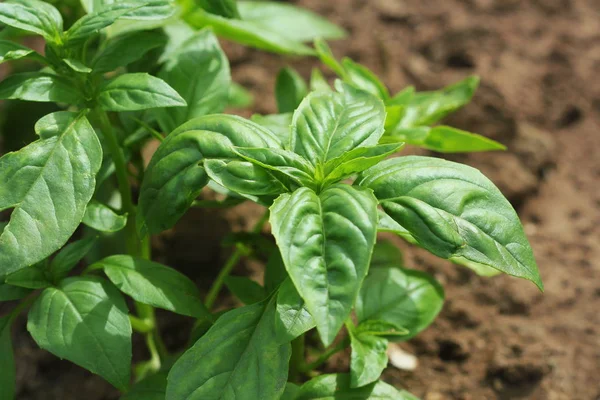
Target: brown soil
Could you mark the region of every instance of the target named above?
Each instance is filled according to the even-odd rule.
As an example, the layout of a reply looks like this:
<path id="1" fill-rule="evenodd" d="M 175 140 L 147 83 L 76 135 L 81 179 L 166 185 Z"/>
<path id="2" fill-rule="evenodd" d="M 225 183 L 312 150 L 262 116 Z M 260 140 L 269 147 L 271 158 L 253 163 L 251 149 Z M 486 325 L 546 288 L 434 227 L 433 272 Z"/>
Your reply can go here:
<path id="1" fill-rule="evenodd" d="M 509 146 L 508 152 L 448 157 L 478 167 L 499 186 L 519 211 L 532 244 L 547 289 L 542 295 L 528 282 L 502 276 L 487 280 L 397 241 L 406 254 L 407 265 L 432 272 L 446 287 L 447 301 L 439 319 L 422 335 L 401 346 L 418 357 L 419 365 L 415 371 L 399 371 L 390 366 L 384 374 L 384 380 L 403 387 L 426 400 L 453 399 L 600 399 L 600 190 L 600 156 L 600 82 L 600 3 L 596 0 L 339 0 L 335 1 L 303 0 L 295 2 L 337 22 L 350 32 L 349 39 L 333 43 L 334 53 L 351 57 L 373 69 L 395 91 L 412 83 L 422 90 L 438 88 L 475 72 L 483 82 L 472 104 L 449 119 L 450 124 L 494 138 Z M 229 253 L 219 243 L 229 229 L 244 230 L 258 214 L 253 206 L 241 206 L 226 212 L 191 211 L 175 230 L 156 241 L 155 252 L 160 259 L 192 276 L 203 288 Z M 22 329 L 16 339 L 18 365 L 19 399 L 109 399 L 117 394 L 98 378 L 37 349 Z M 227 44 L 235 79 L 256 94 L 255 112 L 274 113 L 273 84 L 277 70 L 287 63 L 296 66 L 307 78 L 315 60 L 283 58 Z M 167 343 L 175 348 L 183 342 L 186 333 L 180 320 L 165 314 L 163 325 Z M 236 272 L 249 273 L 257 270 L 248 262 Z"/>

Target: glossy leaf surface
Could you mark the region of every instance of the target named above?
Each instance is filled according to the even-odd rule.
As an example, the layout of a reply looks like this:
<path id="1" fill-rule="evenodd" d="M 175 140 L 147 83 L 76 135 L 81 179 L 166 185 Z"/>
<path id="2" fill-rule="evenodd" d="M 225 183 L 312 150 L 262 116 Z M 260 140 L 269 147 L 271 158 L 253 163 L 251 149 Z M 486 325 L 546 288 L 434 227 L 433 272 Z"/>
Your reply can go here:
<path id="1" fill-rule="evenodd" d="M 101 165 L 102 151 L 98 138 L 84 115 L 66 112 L 58 112 L 47 116 L 38 122 L 36 129 L 42 138 L 14 153 L 8 153 L 0 159 L 0 210 L 13 208 L 10 221 L 0 236 L 0 275 L 12 272 L 33 264 L 45 258 L 64 245 L 83 219 L 86 207 L 95 190 L 95 176 Z"/>
<path id="2" fill-rule="evenodd" d="M 404 340 L 413 337 L 431 324 L 443 306 L 444 292 L 440 284 L 432 277 L 424 272 L 396 267 L 384 267 L 380 268 L 372 268 L 365 280 L 356 303 L 356 315 L 359 322 L 374 320 L 380 320 L 392 324 L 397 328 L 409 330 L 409 334 L 399 338 Z"/>
<path id="3" fill-rule="evenodd" d="M 87 206 L 82 223 L 96 230 L 103 232 L 117 232 L 125 227 L 127 220 L 127 215 L 120 215 L 116 213 L 109 207 L 93 199 Z"/>
<path id="4" fill-rule="evenodd" d="M 385 212 L 409 232 L 421 246 L 438 256 L 469 267 L 477 265 L 494 268 L 505 273 L 533 281 L 539 288 L 543 287 L 534 257 L 516 212 L 496 187 L 476 169 L 449 161 L 429 157 L 409 156 L 386 161 L 364 172 L 356 184 L 373 189 Z"/>
<path id="5" fill-rule="evenodd" d="M 62 17 L 57 9 L 47 2 L 36 0 L 26 0 L 10 1 L 11 0 L 0 3 L 0 22 L 13 27 L 41 35 L 51 42 L 59 40 L 59 37 L 62 31 L 63 23 Z"/>
<path id="6" fill-rule="evenodd" d="M 117 112 L 142 110 L 163 107 L 184 107 L 186 104 L 185 100 L 172 88 L 166 83 L 160 79 L 144 73 L 132 73 L 118 76 L 107 83 L 102 89 L 98 95 L 98 101 L 104 110 Z"/>
<path id="7" fill-rule="evenodd" d="M 203 159 L 235 159 L 239 157 L 233 152 L 233 146 L 256 147 L 280 147 L 279 141 L 272 133 L 256 124 L 239 117 L 227 115 L 211 115 L 192 120 L 172 132 L 160 146 L 154 155 L 146 171 L 139 202 L 138 227 L 142 233 L 148 232 L 152 233 L 159 232 L 172 226 L 190 206 L 201 190 L 208 182 L 208 177 L 202 165 Z"/>
<path id="8" fill-rule="evenodd" d="M 322 340 L 327 346 L 333 341 L 350 312 L 367 271 L 375 238 L 377 221 L 376 200 L 369 191 L 357 190 L 351 186 L 338 184 L 328 187 L 319 195 L 307 188 L 301 188 L 290 194 L 282 194 L 272 206 L 270 219 L 272 230 L 282 254 L 285 266 L 295 286 L 314 318 Z"/>
<path id="9" fill-rule="evenodd" d="M 291 129 L 290 148 L 316 166 L 338 157 L 355 148 L 376 145 L 383 133 L 385 117 L 385 111 L 382 101 L 369 94 L 344 85 L 343 92 L 313 92 L 304 99 L 294 114 Z"/>
<path id="10" fill-rule="evenodd" d="M 43 102 L 55 102 L 71 104 L 78 104 L 82 99 L 80 93 L 75 89 L 73 84 L 64 78 L 52 74 L 37 72 L 12 74 L 0 82 L 0 99 L 16 99 L 28 101 Z"/>

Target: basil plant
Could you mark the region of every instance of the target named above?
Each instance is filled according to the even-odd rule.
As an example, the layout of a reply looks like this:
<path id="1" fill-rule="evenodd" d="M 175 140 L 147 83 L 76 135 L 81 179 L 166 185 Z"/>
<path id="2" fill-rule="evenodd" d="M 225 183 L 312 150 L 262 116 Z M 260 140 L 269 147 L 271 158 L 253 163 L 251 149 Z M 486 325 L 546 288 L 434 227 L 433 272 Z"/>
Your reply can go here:
<path id="1" fill-rule="evenodd" d="M 122 392 L 122 399 L 204 400 L 413 399 L 417 397 L 378 379 L 387 365 L 387 344 L 412 338 L 432 323 L 444 304 L 444 289 L 431 275 L 404 266 L 400 252 L 388 242 L 378 240 L 378 232 L 390 232 L 437 256 L 489 277 L 502 272 L 529 280 L 543 289 L 532 251 L 515 211 L 493 184 L 474 168 L 430 156 L 397 156 L 405 143 L 440 152 L 500 150 L 505 147 L 482 136 L 436 123 L 470 101 L 479 79 L 471 77 L 438 91 L 416 93 L 412 86 L 393 96 L 373 72 L 347 58 L 338 62 L 324 40 L 342 38 L 346 32 L 313 13 L 284 3 L 224 0 L 63 1 L 11 0 L 0 3 L 0 63 L 12 61 L 15 70 L 0 82 L 0 99 L 54 103 L 55 110 L 35 123 L 36 140 L 0 157 L 0 210 L 6 218 L 0 225 L 0 301 L 12 311 L 0 318 L 0 386 L 5 399 L 15 398 L 15 365 L 10 329 L 18 315 L 27 310 L 27 329 L 39 347 L 99 375 Z M 205 295 L 189 277 L 152 259 L 149 236 L 171 228 L 192 207 L 232 207 L 247 200 L 264 207 L 264 214 L 251 232 L 230 235 L 235 250 Z M 275 89 L 278 113 L 243 118 L 223 111 L 251 105 L 251 95 L 231 79 L 229 63 L 217 37 L 274 53 L 316 57 L 338 76 L 332 88 L 317 68 L 308 83 L 290 66 L 279 71 Z M 188 348 L 173 353 L 163 344 L 154 309 L 160 308 L 194 320 Z M 254 257 L 264 262 L 264 279 L 260 283 L 231 273 L 242 257 Z M 331 356 L 350 348 L 349 368 L 333 375 L 317 373 Z M 143 336 L 149 358 L 132 364 L 132 334 Z M 41 36 L 46 46 L 42 55 L 16 41 L 24 35 Z M 224 287 L 245 306 L 231 309 L 219 301 Z M 150 140 L 161 143 L 146 167 L 142 153 Z M 224 201 L 198 199 L 203 191 L 214 190 Z M 268 221 L 274 241 L 261 234 Z"/>

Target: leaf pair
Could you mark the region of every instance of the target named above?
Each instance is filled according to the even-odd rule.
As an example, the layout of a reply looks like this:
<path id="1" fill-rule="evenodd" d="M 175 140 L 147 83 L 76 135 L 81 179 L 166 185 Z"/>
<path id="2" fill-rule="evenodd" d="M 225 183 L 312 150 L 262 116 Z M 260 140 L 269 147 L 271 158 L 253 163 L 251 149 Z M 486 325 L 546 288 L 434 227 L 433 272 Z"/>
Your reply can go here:
<path id="1" fill-rule="evenodd" d="M 438 91 L 415 93 L 414 88 L 409 87 L 391 97 L 386 87 L 374 73 L 364 66 L 354 62 L 348 58 L 344 58 L 340 64 L 337 60 L 324 40 L 316 40 L 315 45 L 320 60 L 339 75 L 346 83 L 377 96 L 385 102 L 387 114 L 386 123 L 386 132 L 382 139 L 382 143 L 391 143 L 404 142 L 409 144 L 444 153 L 501 150 L 506 149 L 503 145 L 485 137 L 458 129 L 446 126 L 430 126 L 467 104 L 471 100 L 480 80 L 476 77 L 471 77 Z"/>
<path id="2" fill-rule="evenodd" d="M 101 376 L 120 389 L 127 388 L 130 380 L 131 342 L 132 329 L 125 303 L 120 291 L 130 296 L 138 302 L 189 316 L 212 318 L 202 303 L 197 286 L 183 275 L 168 267 L 145 260 L 123 255 L 115 255 L 102 260 L 91 266 L 88 271 L 102 270 L 111 282 L 95 276 L 74 277 L 62 279 L 53 286 L 45 288 L 29 312 L 28 329 L 38 345 L 58 356 L 69 360 Z M 70 251 L 61 253 L 52 261 L 63 266 L 69 257 L 73 258 L 74 248 Z M 51 268 L 52 273 L 58 272 Z"/>

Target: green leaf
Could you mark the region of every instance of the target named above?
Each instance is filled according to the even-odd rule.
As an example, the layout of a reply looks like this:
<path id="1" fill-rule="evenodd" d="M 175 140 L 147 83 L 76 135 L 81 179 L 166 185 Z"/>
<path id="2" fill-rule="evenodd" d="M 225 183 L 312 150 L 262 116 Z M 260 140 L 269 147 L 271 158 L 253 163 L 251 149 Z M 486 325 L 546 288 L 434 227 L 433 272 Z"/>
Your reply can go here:
<path id="1" fill-rule="evenodd" d="M 361 387 L 374 382 L 378 380 L 381 374 L 386 367 L 388 362 L 387 351 L 388 342 L 385 338 L 368 334 L 363 332 L 354 332 L 350 330 L 351 347 L 352 351 L 351 355 L 350 372 L 351 380 L 350 387 L 354 388 Z"/>
<path id="2" fill-rule="evenodd" d="M 376 336 L 393 337 L 401 336 L 405 336 L 410 333 L 408 329 L 400 327 L 392 323 L 387 322 L 382 320 L 373 320 L 369 319 L 361 322 L 355 329 L 356 334 Z"/>
<path id="3" fill-rule="evenodd" d="M 275 304 L 273 300 L 255 304 L 230 311 L 221 316 L 205 335 L 198 340 L 173 366 L 168 377 L 167 400 L 181 400 L 234 399 L 238 400 L 279 399 L 286 384 L 291 347 L 289 343 L 280 344 L 275 340 L 274 323 Z"/>
<path id="4" fill-rule="evenodd" d="M 325 91 L 327 92 L 332 90 L 322 73 L 318 68 L 313 68 L 311 72 L 310 87 L 310 91 Z"/>
<path id="5" fill-rule="evenodd" d="M 14 399 L 16 392 L 15 384 L 16 380 L 16 370 L 11 338 L 11 322 L 12 318 L 9 314 L 8 316 L 0 317 L 0 372 L 0 386 L 2 389 L 2 398 L 8 400 Z"/>
<path id="6" fill-rule="evenodd" d="M 72 70 L 76 72 L 83 73 L 87 74 L 92 72 L 92 69 L 88 67 L 80 61 L 79 61 L 75 59 L 63 59 L 63 62 Z"/>
<path id="7" fill-rule="evenodd" d="M 204 160 L 204 168 L 209 177 L 215 182 L 231 191 L 241 195 L 260 196 L 271 196 L 280 194 L 286 190 L 283 184 L 262 168 L 250 162 L 234 160 L 229 161 L 217 159 Z"/>
<path id="8" fill-rule="evenodd" d="M 326 41 L 320 38 L 314 41 L 314 46 L 318 56 L 322 63 L 324 64 L 336 73 L 340 77 L 344 78 L 346 74 L 344 67 L 337 61 Z"/>
<path id="9" fill-rule="evenodd" d="M 269 255 L 267 262 L 265 266 L 264 279 L 264 286 L 268 293 L 272 293 L 276 289 L 285 281 L 288 276 L 279 250 L 275 244 L 273 244 L 273 248 Z"/>
<path id="10" fill-rule="evenodd" d="M 349 185 L 336 184 L 325 189 L 319 195 L 307 188 L 301 188 L 290 194 L 283 194 L 272 205 L 270 219 L 272 230 L 282 254 L 285 266 L 295 286 L 315 321 L 322 340 L 326 346 L 332 343 L 351 310 L 363 280 L 367 272 L 375 240 L 377 220 L 377 202 L 370 191 L 359 190 Z"/>
<path id="11" fill-rule="evenodd" d="M 238 4 L 239 11 L 244 21 L 256 23 L 261 29 L 279 33 L 287 39 L 299 42 L 309 42 L 317 38 L 332 39 L 340 39 L 346 37 L 346 32 L 336 25 L 330 22 L 326 19 L 308 10 L 288 4 L 273 2 L 251 1 L 240 1 Z"/>
<path id="12" fill-rule="evenodd" d="M 277 136 L 282 146 L 287 146 L 290 141 L 290 126 L 291 128 L 293 113 L 286 113 L 284 114 L 277 114 L 265 115 L 255 114 L 250 117 L 252 121 L 266 128 Z"/>
<path id="13" fill-rule="evenodd" d="M 313 318 L 309 312 L 304 301 L 300 296 L 293 283 L 290 279 L 286 279 L 281 286 L 278 291 L 276 302 L 275 330 L 277 339 L 280 343 L 290 342 L 316 326 Z"/>
<path id="14" fill-rule="evenodd" d="M 386 102 L 386 106 L 405 106 L 409 105 L 415 94 L 415 89 L 413 86 L 409 86 L 399 92 Z"/>
<path id="15" fill-rule="evenodd" d="M 16 152 L 7 154 L 0 159 L 0 210 L 13 208 L 10 221 L 0 236 L 0 276 L 31 265 L 47 257 L 65 244 L 83 219 L 86 207 L 95 190 L 95 175 L 100 168 L 102 157 L 102 148 L 92 127 L 82 113 L 58 112 L 43 117 L 36 125 L 36 130 L 42 138 Z"/>
<path id="16" fill-rule="evenodd" d="M 181 44 L 179 48 L 170 54 L 158 76 L 176 90 L 187 103 L 187 107 L 164 109 L 157 110 L 157 119 L 163 131 L 170 132 L 183 123 L 200 116 L 222 112 L 228 103 L 229 93 L 229 87 L 231 80 L 228 59 L 220 47 L 217 39 L 210 29 L 205 29 L 198 32 Z"/>
<path id="17" fill-rule="evenodd" d="M 90 237 L 76 241 L 65 246 L 51 261 L 48 270 L 49 274 L 53 282 L 57 282 L 65 278 L 70 271 L 86 256 L 95 244 L 96 238 L 94 237 Z"/>
<path id="18" fill-rule="evenodd" d="M 208 13 L 199 8 L 184 16 L 187 23 L 193 27 L 199 29 L 210 26 L 218 36 L 249 46 L 277 53 L 285 54 L 306 55 L 313 55 L 314 51 L 309 47 L 294 39 L 287 37 L 284 31 L 273 31 L 266 28 L 263 20 L 258 21 L 250 20 L 251 21 L 224 18 L 220 16 Z"/>
<path id="19" fill-rule="evenodd" d="M 167 381 L 167 372 L 160 372 L 147 377 L 132 386 L 128 392 L 121 396 L 119 400 L 165 400 Z"/>
<path id="20" fill-rule="evenodd" d="M 404 267 L 403 255 L 399 248 L 391 242 L 385 240 L 383 241 L 378 241 L 374 247 L 370 268 L 391 268 Z"/>
<path id="21" fill-rule="evenodd" d="M 385 117 L 385 110 L 382 101 L 371 95 L 345 85 L 342 92 L 313 92 L 304 99 L 299 107 L 294 113 L 291 130 L 291 143 L 290 148 L 316 166 L 321 165 L 356 148 L 376 145 L 383 132 Z"/>
<path id="22" fill-rule="evenodd" d="M 395 144 L 391 145 L 379 145 L 371 147 L 360 147 L 347 152 L 346 153 L 327 162 L 324 167 L 324 184 L 334 183 L 361 172 L 377 164 L 390 155 L 399 151 L 404 146 L 401 144 Z"/>
<path id="23" fill-rule="evenodd" d="M 71 104 L 76 104 L 80 103 L 82 99 L 81 95 L 71 82 L 64 78 L 47 73 L 36 72 L 30 73 L 19 73 L 11 75 L 0 82 L 0 99 L 17 99 L 29 101 L 44 102 L 57 102 Z"/>
<path id="24" fill-rule="evenodd" d="M 238 8 L 236 0 L 197 0 L 196 3 L 208 12 L 214 14 L 227 18 L 241 18 Z"/>
<path id="25" fill-rule="evenodd" d="M 45 263 L 38 264 L 19 270 L 8 275 L 5 280 L 6 283 L 15 286 L 31 289 L 39 289 L 48 287 L 52 285 L 45 272 Z"/>
<path id="26" fill-rule="evenodd" d="M 401 337 L 402 340 L 412 338 L 431 324 L 443 306 L 444 295 L 443 288 L 434 278 L 424 272 L 396 267 L 382 267 L 371 269 L 361 288 L 355 307 L 357 319 L 361 323 L 374 320 L 379 320 L 391 324 L 400 330 L 409 330 L 409 334 Z"/>
<path id="27" fill-rule="evenodd" d="M 420 246 L 438 256 L 469 267 L 476 265 L 494 268 L 510 275 L 530 280 L 543 290 L 543 286 L 534 257 L 516 212 L 493 183 L 474 168 L 448 161 L 428 157 L 410 156 L 387 160 L 366 171 L 357 179 L 356 184 L 373 189 L 386 213 L 408 231 L 416 240 Z"/>
<path id="28" fill-rule="evenodd" d="M 68 43 L 76 43 L 85 40 L 90 36 L 97 34 L 103 29 L 111 25 L 117 20 L 125 15 L 132 10 L 142 8 L 145 3 L 129 2 L 118 2 L 120 3 L 105 4 L 92 12 L 84 16 L 75 22 L 63 35 Z"/>
<path id="29" fill-rule="evenodd" d="M 138 60 L 150 51 L 166 44 L 166 39 L 164 34 L 154 31 L 141 31 L 117 36 L 107 41 L 105 46 L 95 56 L 91 64 L 93 70 L 97 73 L 103 73 L 112 71 L 122 66 L 126 66 Z"/>
<path id="30" fill-rule="evenodd" d="M 382 210 L 378 209 L 379 220 L 378 225 L 378 231 L 383 232 L 388 232 L 393 233 L 401 237 L 408 242 L 414 244 L 418 244 L 416 240 L 411 233 L 399 224 L 388 215 Z"/>
<path id="31" fill-rule="evenodd" d="M 258 283 L 246 277 L 238 276 L 228 276 L 225 280 L 225 284 L 231 293 L 243 303 L 247 305 L 257 303 L 265 299 L 267 296 L 265 289 Z"/>
<path id="32" fill-rule="evenodd" d="M 102 269 L 111 281 L 124 293 L 130 296 L 136 301 L 184 315 L 196 317 L 206 316 L 208 313 L 201 299 L 199 291 L 195 284 L 187 277 L 175 270 L 166 266 L 140 258 L 136 258 L 126 255 L 114 255 L 97 262 L 90 267 L 91 270 Z"/>
<path id="33" fill-rule="evenodd" d="M 251 92 L 250 92 L 242 86 L 232 81 L 229 88 L 227 104 L 229 107 L 238 108 L 243 108 L 250 107 L 254 102 L 254 97 Z"/>
<path id="34" fill-rule="evenodd" d="M 322 375 L 307 382 L 302 385 L 300 392 L 294 400 L 371 400 L 418 400 L 418 398 L 403 390 L 399 390 L 388 384 L 382 381 L 375 382 L 360 388 L 350 388 L 351 379 L 349 374 L 329 374 L 327 375 Z"/>
<path id="35" fill-rule="evenodd" d="M 64 358 L 102 377 L 121 390 L 127 389 L 129 383 L 131 358 L 131 339 L 132 331 L 125 302 L 117 290 L 109 283 L 97 277 L 66 278 L 55 287 L 45 289 L 30 310 L 28 319 L 27 328 L 33 338 L 40 347 L 59 357 Z"/>
<path id="36" fill-rule="evenodd" d="M 293 383 L 289 382 L 287 382 L 285 387 L 285 391 L 281 397 L 282 400 L 295 400 L 299 394 L 300 392 L 300 387 L 297 385 Z"/>
<path id="37" fill-rule="evenodd" d="M 469 103 L 479 83 L 479 77 L 471 76 L 457 83 L 438 91 L 424 92 L 418 92 L 411 96 L 410 90 L 405 96 L 410 97 L 410 102 L 407 106 L 406 112 L 399 125 L 400 128 L 408 128 L 426 125 L 430 125 L 437 122 L 449 114 Z M 395 104 L 399 103 L 396 96 L 389 105 Z"/>
<path id="38" fill-rule="evenodd" d="M 0 22 L 13 27 L 41 35 L 51 42 L 55 42 L 59 40 L 63 27 L 63 20 L 58 10 L 53 6 L 43 1 L 33 0 L 14 0 L 0 3 Z"/>
<path id="39" fill-rule="evenodd" d="M 25 297 L 30 294 L 32 290 L 25 288 L 14 286 L 4 283 L 0 283 L 0 302 L 10 301 L 15 300 L 19 300 Z"/>
<path id="40" fill-rule="evenodd" d="M 252 163 L 260 166 L 268 170 L 282 174 L 300 186 L 312 186 L 314 173 L 315 174 L 313 166 L 308 163 L 305 159 L 290 151 L 275 148 L 271 149 L 267 148 L 240 148 L 235 149 L 236 153 L 246 160 Z"/>
<path id="41" fill-rule="evenodd" d="M 117 232 L 124 228 L 127 222 L 127 214 L 122 215 L 116 214 L 110 207 L 95 200 L 92 200 L 87 206 L 82 222 L 86 225 L 96 230 L 103 232 Z"/>
<path id="42" fill-rule="evenodd" d="M 209 115 L 192 120 L 175 130 L 162 142 L 149 164 L 142 184 L 139 202 L 138 227 L 141 233 L 156 233 L 169 228 L 181 217 L 208 182 L 208 177 L 202 165 L 204 159 L 237 159 L 238 157 L 233 150 L 233 146 L 264 147 L 277 147 L 281 145 L 272 133 L 256 124 L 237 116 L 227 115 Z"/>
<path id="43" fill-rule="evenodd" d="M 344 81 L 360 89 L 370 93 L 385 101 L 389 100 L 389 92 L 385 86 L 374 73 L 364 66 L 355 62 L 348 58 L 343 58 L 342 63 L 345 72 L 344 76 Z"/>
<path id="44" fill-rule="evenodd" d="M 495 141 L 480 135 L 447 126 L 440 125 L 434 127 L 400 128 L 394 130 L 382 138 L 382 142 L 395 141 L 406 142 L 406 143 L 442 153 L 469 152 L 476 152 L 498 150 L 506 150 L 505 146 Z"/>
<path id="45" fill-rule="evenodd" d="M 301 76 L 291 67 L 286 67 L 281 69 L 277 76 L 276 81 L 275 94 L 279 113 L 285 113 L 292 112 L 299 106 L 303 99 L 307 94 L 307 85 Z"/>
<path id="46" fill-rule="evenodd" d="M 107 4 L 88 14 L 76 21 L 64 35 L 68 44 L 77 44 L 98 33 L 103 29 L 113 24 L 119 19 L 127 19 L 153 21 L 165 19 L 173 15 L 176 10 L 170 1 L 166 0 L 150 0 L 142 2 L 134 1 L 116 2 L 112 4 Z"/>
<path id="47" fill-rule="evenodd" d="M 186 106 L 185 100 L 172 88 L 167 83 L 160 79 L 145 73 L 131 73 L 118 76 L 107 83 L 102 89 L 98 95 L 98 101 L 104 110 L 117 112 L 142 110 L 163 107 L 182 107 Z"/>
<path id="48" fill-rule="evenodd" d="M 20 59 L 36 53 L 31 49 L 11 41 L 5 40 L 0 40 L 0 64 L 8 61 Z"/>

